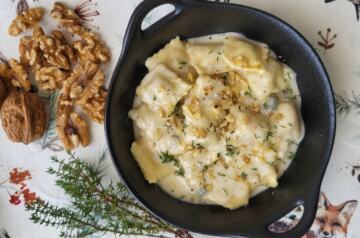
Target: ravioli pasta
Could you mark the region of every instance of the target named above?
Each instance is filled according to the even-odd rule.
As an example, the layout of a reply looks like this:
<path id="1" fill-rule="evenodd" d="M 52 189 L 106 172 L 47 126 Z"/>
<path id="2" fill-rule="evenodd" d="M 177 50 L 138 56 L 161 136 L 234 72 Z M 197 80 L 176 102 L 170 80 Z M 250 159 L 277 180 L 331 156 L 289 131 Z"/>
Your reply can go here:
<path id="1" fill-rule="evenodd" d="M 293 159 L 303 135 L 304 129 L 300 112 L 301 101 L 296 82 L 296 75 L 292 69 L 277 60 L 276 56 L 267 45 L 256 42 L 234 33 L 228 33 L 201 37 L 182 41 L 177 37 L 169 42 L 165 47 L 148 59 L 145 64 L 149 71 L 137 89 L 133 108 L 128 114 L 133 121 L 136 139 L 131 148 L 132 153 L 148 182 L 157 184 L 170 195 L 187 202 L 206 204 L 215 204 L 232 209 L 248 204 L 250 198 L 267 188 L 278 186 L 278 179 L 288 167 Z"/>

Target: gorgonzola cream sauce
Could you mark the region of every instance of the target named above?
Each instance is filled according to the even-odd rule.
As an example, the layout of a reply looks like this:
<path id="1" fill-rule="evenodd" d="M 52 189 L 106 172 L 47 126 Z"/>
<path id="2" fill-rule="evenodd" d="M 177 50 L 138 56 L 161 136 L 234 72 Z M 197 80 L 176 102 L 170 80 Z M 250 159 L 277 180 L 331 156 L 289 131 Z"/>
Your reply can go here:
<path id="1" fill-rule="evenodd" d="M 178 37 L 172 40 L 162 49 L 147 60 L 146 65 L 149 71 L 137 88 L 134 106 L 129 115 L 134 123 L 136 140 L 132 145 L 131 150 L 145 177 L 149 183 L 157 183 L 164 191 L 177 198 L 191 203 L 216 204 L 232 209 L 248 204 L 249 198 L 270 187 L 277 187 L 278 179 L 288 167 L 293 159 L 304 133 L 304 128 L 300 112 L 301 100 L 294 71 L 286 65 L 278 61 L 276 56 L 267 45 L 256 42 L 236 33 L 227 33 L 201 37 L 182 41 Z"/>

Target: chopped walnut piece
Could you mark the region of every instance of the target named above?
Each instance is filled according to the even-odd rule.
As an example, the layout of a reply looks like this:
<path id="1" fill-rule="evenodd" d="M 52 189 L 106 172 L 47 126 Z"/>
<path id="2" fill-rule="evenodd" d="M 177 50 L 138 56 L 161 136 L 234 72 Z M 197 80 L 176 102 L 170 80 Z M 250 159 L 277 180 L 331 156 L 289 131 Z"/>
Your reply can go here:
<path id="1" fill-rule="evenodd" d="M 74 69 L 72 73 L 67 80 L 70 85 L 71 90 L 70 91 L 70 97 L 76 100 L 77 103 L 81 105 L 86 104 L 87 100 L 94 97 L 98 94 L 100 89 L 104 85 L 105 78 L 103 73 L 99 66 L 90 62 L 86 62 L 83 66 L 79 66 Z"/>
<path id="2" fill-rule="evenodd" d="M 79 35 L 81 39 L 82 40 L 75 41 L 74 43 L 74 47 L 78 54 L 79 58 L 81 62 L 84 62 L 89 60 L 94 63 L 106 63 L 110 60 L 111 56 L 109 49 L 105 46 L 104 42 L 101 41 L 98 36 L 93 33 L 86 31 L 82 31 Z"/>
<path id="3" fill-rule="evenodd" d="M 41 8 L 32 8 L 28 10 L 27 10 L 16 16 L 16 17 L 12 22 L 10 26 L 9 25 L 8 33 L 13 36 L 16 36 L 30 28 L 34 26 L 40 21 L 44 14 L 44 10 Z"/>
<path id="4" fill-rule="evenodd" d="M 215 128 L 216 133 L 220 136 L 222 136 L 227 132 L 229 132 L 235 129 L 235 118 L 230 114 L 228 114 L 218 122 L 218 124 Z"/>
<path id="5" fill-rule="evenodd" d="M 57 119 L 57 133 L 65 148 L 65 149 L 70 150 L 78 147 L 80 143 L 84 147 L 90 144 L 90 138 L 88 125 L 86 121 L 81 118 L 77 113 L 73 112 L 69 114 L 64 114 L 60 115 Z"/>
<path id="6" fill-rule="evenodd" d="M 103 123 L 104 121 L 105 101 L 106 101 L 107 91 L 103 89 L 100 89 L 99 93 L 95 96 L 87 100 L 86 103 L 82 104 L 81 106 L 83 110 L 87 115 L 90 119 L 98 123 Z"/>
<path id="7" fill-rule="evenodd" d="M 81 20 L 77 14 L 75 12 L 64 5 L 60 3 L 56 2 L 54 5 L 54 7 L 51 12 L 50 16 L 54 19 L 60 23 L 60 25 L 70 30 L 70 32 L 75 34 L 77 32 L 73 32 L 69 29 L 76 29 L 76 26 L 80 26 L 81 24 Z"/>
<path id="8" fill-rule="evenodd" d="M 9 60 L 9 65 L 11 69 L 12 73 L 12 82 L 14 86 L 21 88 L 26 91 L 30 91 L 31 87 L 31 83 L 29 79 L 28 78 L 28 74 L 25 69 L 23 65 L 20 64 L 17 60 L 13 59 Z"/>
<path id="9" fill-rule="evenodd" d="M 68 73 L 56 67 L 42 67 L 42 68 L 35 72 L 35 78 L 38 83 L 39 87 L 43 89 L 44 90 L 49 90 L 49 91 L 62 88 L 63 82 L 64 82 L 68 75 Z"/>

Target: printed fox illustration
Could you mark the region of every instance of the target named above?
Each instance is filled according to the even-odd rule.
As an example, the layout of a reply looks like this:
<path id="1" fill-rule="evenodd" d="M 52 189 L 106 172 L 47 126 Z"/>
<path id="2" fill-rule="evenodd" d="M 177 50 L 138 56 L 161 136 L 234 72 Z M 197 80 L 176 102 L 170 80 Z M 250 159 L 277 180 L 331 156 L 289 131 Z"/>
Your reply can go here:
<path id="1" fill-rule="evenodd" d="M 301 238 L 346 238 L 347 236 L 348 225 L 357 205 L 357 200 L 350 200 L 342 203 L 338 205 L 331 204 L 325 194 L 322 192 L 319 200 L 318 209 L 314 223 L 310 231 L 305 235 Z"/>
<path id="2" fill-rule="evenodd" d="M 359 20 L 360 18 L 360 0 L 347 0 L 353 3 L 355 7 L 357 20 Z M 325 0 L 326 3 L 332 2 L 336 0 Z"/>

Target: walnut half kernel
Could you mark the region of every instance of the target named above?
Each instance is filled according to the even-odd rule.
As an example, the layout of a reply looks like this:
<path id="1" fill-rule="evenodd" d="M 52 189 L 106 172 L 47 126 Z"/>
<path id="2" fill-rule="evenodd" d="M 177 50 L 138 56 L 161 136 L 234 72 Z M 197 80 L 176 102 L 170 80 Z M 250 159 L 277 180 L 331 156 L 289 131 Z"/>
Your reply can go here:
<path id="1" fill-rule="evenodd" d="M 68 74 L 66 71 L 62 71 L 62 70 L 56 67 L 42 67 L 42 68 L 35 72 L 35 78 L 38 83 L 39 87 L 45 90 L 51 91 L 57 89 L 61 89 L 62 85 L 66 78 L 67 78 Z"/>
<path id="2" fill-rule="evenodd" d="M 71 150 L 77 147 L 81 144 L 84 147 L 90 144 L 90 138 L 88 125 L 86 121 L 80 117 L 77 113 L 73 112 L 69 114 L 64 114 L 57 118 L 57 130 L 59 137 L 64 145 L 65 149 Z"/>
<path id="3" fill-rule="evenodd" d="M 16 17 L 12 22 L 8 30 L 9 35 L 16 36 L 30 28 L 36 25 L 42 18 L 44 14 L 44 9 L 40 8 L 32 8 L 25 11 L 18 15 Z"/>

